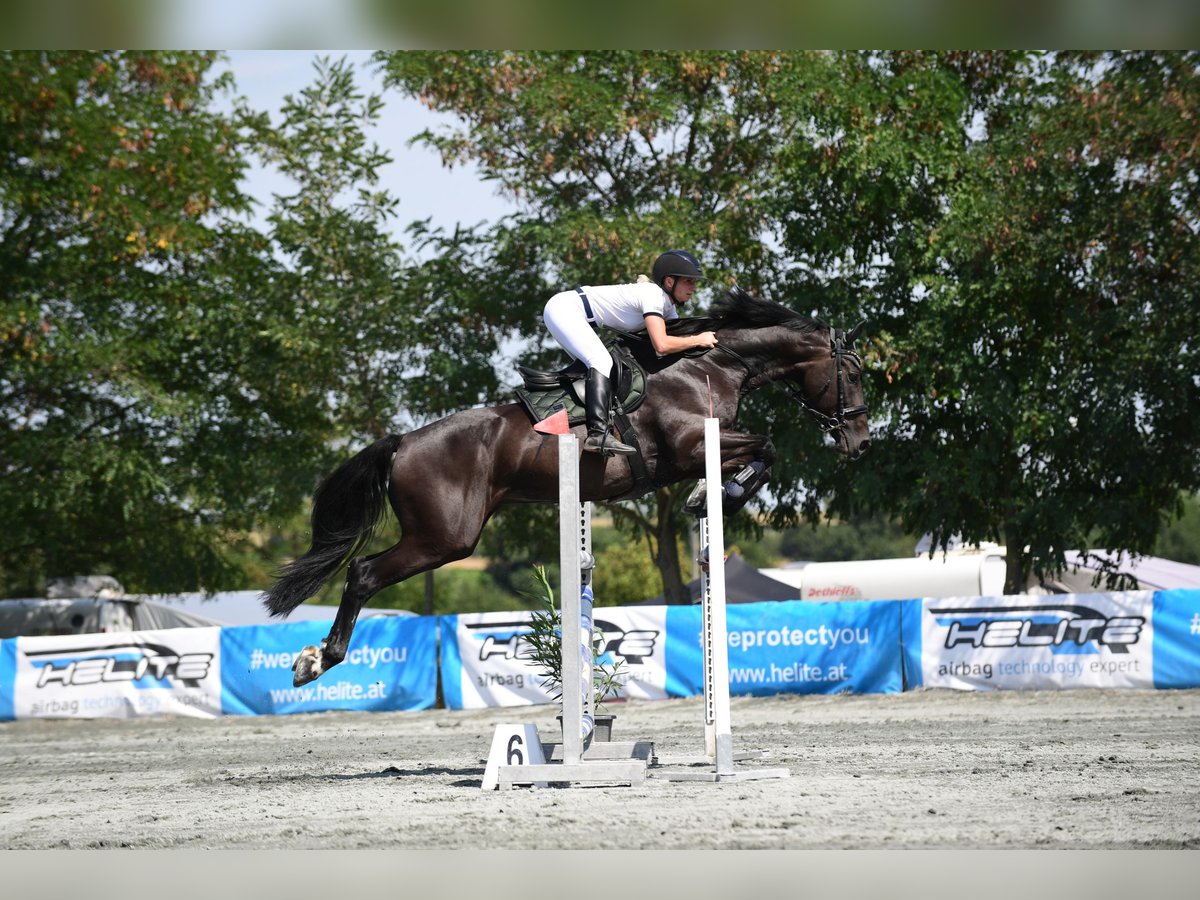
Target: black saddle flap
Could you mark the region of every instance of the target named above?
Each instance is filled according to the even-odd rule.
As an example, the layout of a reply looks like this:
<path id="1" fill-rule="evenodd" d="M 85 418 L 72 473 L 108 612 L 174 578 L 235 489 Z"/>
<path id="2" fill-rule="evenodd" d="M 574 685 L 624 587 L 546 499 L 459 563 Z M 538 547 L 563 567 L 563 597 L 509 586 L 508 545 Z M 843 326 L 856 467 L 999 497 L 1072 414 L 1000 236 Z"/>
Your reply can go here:
<path id="1" fill-rule="evenodd" d="M 558 370 L 539 370 L 518 364 L 517 369 L 522 378 L 524 385 L 531 390 L 544 390 L 562 387 L 585 376 L 587 367 L 580 360 L 573 360 L 570 365 Z"/>

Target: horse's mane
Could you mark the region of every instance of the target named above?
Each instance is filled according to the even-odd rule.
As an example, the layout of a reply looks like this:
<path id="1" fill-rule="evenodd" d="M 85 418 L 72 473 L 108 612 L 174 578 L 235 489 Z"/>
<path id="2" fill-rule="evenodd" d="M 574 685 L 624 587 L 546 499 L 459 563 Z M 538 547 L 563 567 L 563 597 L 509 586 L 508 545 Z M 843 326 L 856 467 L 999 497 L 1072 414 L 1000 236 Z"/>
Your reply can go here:
<path id="1" fill-rule="evenodd" d="M 734 288 L 716 300 L 710 309 L 708 316 L 683 318 L 668 323 L 668 332 L 672 334 L 687 335 L 723 328 L 757 328 L 780 326 L 795 328 L 807 333 L 827 326 L 819 320 L 803 315 L 780 303 L 754 296 L 739 288 Z"/>

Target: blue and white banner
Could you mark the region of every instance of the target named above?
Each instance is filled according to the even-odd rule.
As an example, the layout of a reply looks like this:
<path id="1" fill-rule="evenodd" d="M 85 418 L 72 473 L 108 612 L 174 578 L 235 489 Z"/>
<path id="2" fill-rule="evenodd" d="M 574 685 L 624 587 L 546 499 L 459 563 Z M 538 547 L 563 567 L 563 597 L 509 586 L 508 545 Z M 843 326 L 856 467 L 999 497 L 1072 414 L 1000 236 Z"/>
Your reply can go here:
<path id="1" fill-rule="evenodd" d="M 14 704 L 16 639 L 10 640 L 0 640 L 0 722 L 15 719 L 13 704 Z"/>
<path id="2" fill-rule="evenodd" d="M 328 631 L 328 622 L 230 628 L 211 627 L 19 638 L 0 642 L 0 720 L 31 718 L 124 718 L 160 714 L 201 717 L 312 712 L 336 709 L 375 710 L 424 709 L 436 704 L 437 619 L 430 617 L 379 617 L 359 621 L 346 660 L 309 685 L 293 688 L 291 664 L 302 647 L 319 643 Z"/>
<path id="3" fill-rule="evenodd" d="M 735 604 L 726 607 L 730 694 L 763 695 L 782 693 L 894 693 L 902 690 L 901 664 L 896 650 L 900 633 L 900 609 L 891 601 L 819 603 L 790 601 Z M 667 689 L 671 696 L 692 696 L 703 692 L 702 616 L 699 606 L 667 607 Z"/>
<path id="4" fill-rule="evenodd" d="M 899 652 L 900 608 L 888 602 L 846 603 L 803 603 L 798 601 L 742 604 L 727 607 L 727 638 L 729 649 L 731 693 L 761 695 L 778 693 L 899 692 L 902 686 Z M 617 662 L 622 699 L 652 699 L 694 696 L 704 691 L 700 606 L 595 607 L 594 624 L 604 637 L 602 663 Z M 443 617 L 442 683 L 446 705 L 452 709 L 551 703 L 552 695 L 530 662 L 521 636 L 530 630 L 528 613 L 486 613 Z"/>
<path id="5" fill-rule="evenodd" d="M 452 709 L 471 709 L 516 706 L 550 702 L 535 669 L 522 656 L 528 649 L 520 637 L 530 630 L 531 614 L 525 611 L 452 615 L 440 617 L 441 644 L 440 665 L 443 696 L 446 707 Z"/>
<path id="6" fill-rule="evenodd" d="M 528 658 L 529 648 L 522 637 L 530 631 L 531 613 L 517 612 L 467 614 L 442 617 L 441 673 L 444 699 L 448 709 L 465 709 L 552 703 L 558 689 L 547 687 L 538 669 Z M 666 607 L 594 607 L 593 628 L 602 636 L 603 646 L 597 661 L 602 665 L 617 666 L 617 680 L 622 684 L 618 697 L 629 699 L 661 699 L 666 697 Z"/>
<path id="7" fill-rule="evenodd" d="M 619 697 L 627 699 L 664 699 L 673 695 L 668 685 L 669 675 L 667 662 L 670 606 L 642 606 L 638 607 L 607 607 L 594 609 L 594 623 L 603 636 L 605 654 L 599 661 L 619 664 L 617 678 L 621 685 Z"/>
<path id="8" fill-rule="evenodd" d="M 13 718 L 127 718 L 158 714 L 212 718 L 221 714 L 220 628 L 207 627 L 156 631 L 29 637 L 3 642 L 15 646 L 12 709 Z"/>
<path id="9" fill-rule="evenodd" d="M 1110 593 L 925 599 L 903 602 L 905 669 L 909 687 L 946 688 L 970 690 L 1100 688 L 1154 688 L 1154 651 L 1153 591 Z"/>
<path id="10" fill-rule="evenodd" d="M 286 625 L 250 626 L 222 629 L 220 645 L 222 664 L 222 708 L 225 713 L 244 715 L 284 714 L 336 710 L 412 710 L 430 708 L 436 703 L 437 618 L 431 617 L 371 617 L 357 622 L 346 658 L 315 681 L 299 687 L 293 687 L 291 665 L 302 647 L 319 644 L 329 631 L 329 622 L 304 622 Z"/>
<path id="11" fill-rule="evenodd" d="M 1200 687 L 1200 589 L 1162 591 L 1155 594 L 1153 606 L 1153 674 L 1154 686 L 1159 689 L 1188 688 Z"/>
<path id="12" fill-rule="evenodd" d="M 440 617 L 380 617 L 359 621 L 346 660 L 308 685 L 293 688 L 291 666 L 301 647 L 318 644 L 327 634 L 328 622 L 19 638 L 0 641 L 0 721 L 18 718 L 98 718 L 166 714 L 200 717 L 350 710 L 417 710 L 435 706 L 439 664 L 446 707 L 456 709 L 554 703 L 553 693 L 527 658 L 530 613 L 519 611 Z M 922 687 L 966 690 L 1094 688 L 1200 688 L 1200 590 L 823 603 L 792 601 L 729 605 L 726 610 L 731 694 L 889 692 Z M 601 663 L 619 663 L 620 697 L 639 699 L 696 696 L 704 690 L 700 607 L 643 606 L 594 608 L 594 626 L 602 641 Z"/>

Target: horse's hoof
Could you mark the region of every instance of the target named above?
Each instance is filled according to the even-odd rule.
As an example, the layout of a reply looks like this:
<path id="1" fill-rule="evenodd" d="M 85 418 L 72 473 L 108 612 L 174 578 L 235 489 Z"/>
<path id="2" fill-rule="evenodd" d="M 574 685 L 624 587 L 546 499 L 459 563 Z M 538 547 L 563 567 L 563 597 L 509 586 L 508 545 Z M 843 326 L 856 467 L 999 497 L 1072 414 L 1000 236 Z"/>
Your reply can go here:
<path id="1" fill-rule="evenodd" d="M 294 673 L 293 684 L 295 688 L 308 683 L 319 677 L 324 672 L 322 653 L 319 647 L 313 646 L 307 646 L 297 656 L 292 667 Z"/>

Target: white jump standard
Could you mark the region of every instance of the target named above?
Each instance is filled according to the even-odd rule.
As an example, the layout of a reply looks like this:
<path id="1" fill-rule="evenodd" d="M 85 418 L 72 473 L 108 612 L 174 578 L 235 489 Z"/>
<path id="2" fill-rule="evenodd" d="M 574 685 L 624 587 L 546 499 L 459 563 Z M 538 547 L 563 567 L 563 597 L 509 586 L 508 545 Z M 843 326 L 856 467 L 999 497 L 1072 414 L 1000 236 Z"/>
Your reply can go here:
<path id="1" fill-rule="evenodd" d="M 759 758 L 768 755 L 764 750 L 734 754 L 731 726 L 724 562 L 723 509 L 719 429 L 719 419 L 709 417 L 704 421 L 706 515 L 698 518 L 699 546 L 709 562 L 701 571 L 703 668 L 706 758 L 713 766 L 712 771 L 674 771 L 655 775 L 670 781 L 699 781 L 720 782 L 789 777 L 791 772 L 787 768 L 735 769 L 735 761 Z"/>
<path id="2" fill-rule="evenodd" d="M 517 765 L 500 765 L 497 770 L 499 789 L 538 783 L 644 783 L 653 748 L 649 742 L 588 742 L 595 724 L 592 703 L 593 669 L 591 599 L 584 597 L 583 587 L 590 582 L 594 561 L 591 551 L 591 504 L 580 502 L 578 439 L 571 433 L 558 436 L 559 466 L 560 554 L 561 576 L 560 591 L 562 666 L 562 747 L 543 742 L 543 756 L 551 762 Z"/>

